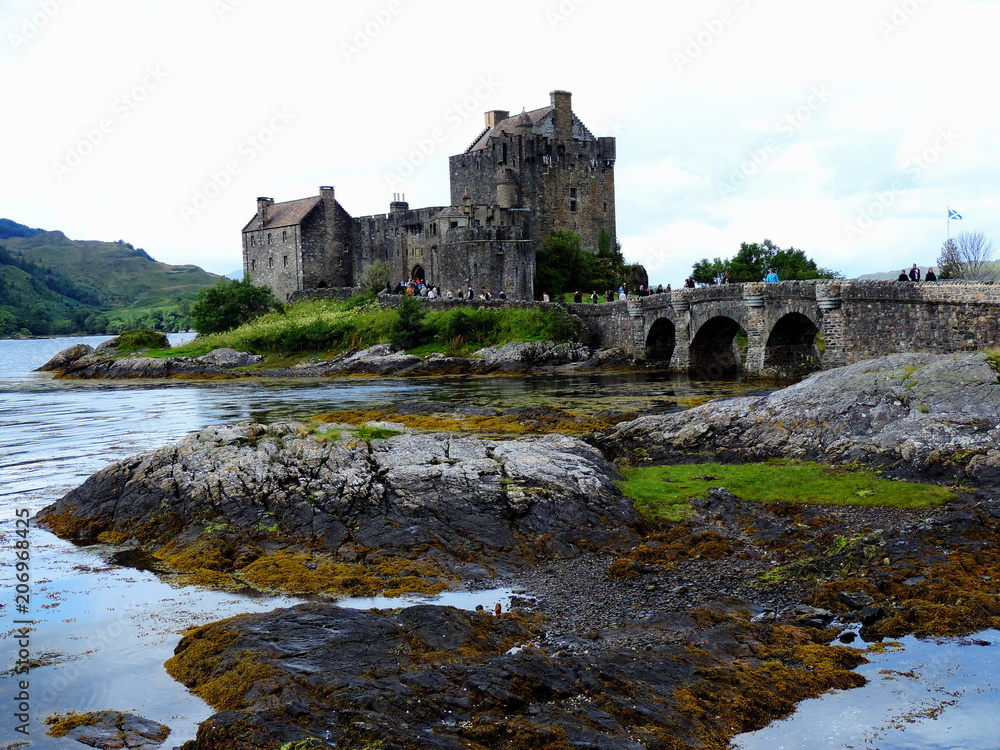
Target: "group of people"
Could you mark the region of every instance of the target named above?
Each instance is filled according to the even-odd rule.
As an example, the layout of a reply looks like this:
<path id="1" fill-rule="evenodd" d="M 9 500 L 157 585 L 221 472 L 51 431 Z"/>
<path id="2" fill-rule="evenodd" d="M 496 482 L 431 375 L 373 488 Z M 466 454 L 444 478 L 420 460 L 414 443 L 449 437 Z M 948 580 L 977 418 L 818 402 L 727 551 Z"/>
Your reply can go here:
<path id="1" fill-rule="evenodd" d="M 482 291 L 477 296 L 471 286 L 464 290 L 459 289 L 456 293 L 449 289 L 443 296 L 439 287 L 430 285 L 421 279 L 413 279 L 409 281 L 400 281 L 394 289 L 388 284 L 385 292 L 392 294 L 424 297 L 428 299 L 442 298 L 448 300 L 467 300 L 492 301 L 494 297 L 490 290 L 484 287 Z M 507 295 L 502 289 L 495 298 L 506 301 Z"/>
<path id="2" fill-rule="evenodd" d="M 903 268 L 896 280 L 905 282 L 910 281 L 917 282 L 921 281 L 921 271 L 917 265 L 913 264 L 909 270 Z M 937 280 L 933 267 L 929 267 L 923 278 L 924 281 L 932 282 Z"/>
<path id="3" fill-rule="evenodd" d="M 582 303 L 589 298 L 590 303 L 607 302 L 612 302 L 616 300 L 626 300 L 630 297 L 640 297 L 672 292 L 670 284 L 665 287 L 661 284 L 654 289 L 652 286 L 640 285 L 633 294 L 623 285 L 618 288 L 617 292 L 609 289 L 600 294 L 594 289 L 588 296 L 577 290 L 573 296 L 573 303 Z M 551 302 L 548 292 L 542 292 L 542 302 Z"/>

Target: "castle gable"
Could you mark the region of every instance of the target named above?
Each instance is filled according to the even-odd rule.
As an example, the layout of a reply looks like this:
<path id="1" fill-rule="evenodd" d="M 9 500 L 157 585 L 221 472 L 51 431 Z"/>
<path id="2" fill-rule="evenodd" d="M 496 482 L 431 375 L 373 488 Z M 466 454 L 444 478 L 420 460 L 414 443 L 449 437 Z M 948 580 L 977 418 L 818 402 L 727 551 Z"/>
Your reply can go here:
<path id="1" fill-rule="evenodd" d="M 464 153 L 470 153 L 484 149 L 488 147 L 492 139 L 501 137 L 506 134 L 515 134 L 524 117 L 531 121 L 531 134 L 552 139 L 556 139 L 555 116 L 555 107 L 551 105 L 528 112 L 523 112 L 515 116 L 507 118 L 499 122 L 495 126 L 486 128 L 472 145 Z M 597 140 L 577 116 L 573 113 L 572 122 L 572 136 L 574 140 L 589 141 Z"/>
<path id="2" fill-rule="evenodd" d="M 314 197 L 267 205 L 264 210 L 263 224 L 259 223 L 260 213 L 256 214 L 244 228 L 243 232 L 271 229 L 299 225 L 321 201 L 321 197 L 315 195 Z"/>

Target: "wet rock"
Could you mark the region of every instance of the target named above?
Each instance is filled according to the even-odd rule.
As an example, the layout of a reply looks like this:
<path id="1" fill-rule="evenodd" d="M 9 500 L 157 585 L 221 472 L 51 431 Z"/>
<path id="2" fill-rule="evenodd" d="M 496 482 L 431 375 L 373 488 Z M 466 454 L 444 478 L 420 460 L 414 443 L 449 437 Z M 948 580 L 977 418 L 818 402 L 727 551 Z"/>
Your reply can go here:
<path id="1" fill-rule="evenodd" d="M 54 718 L 48 722 L 52 725 L 48 733 L 53 736 L 73 740 L 87 746 L 104 750 L 155 750 L 163 745 L 170 732 L 169 727 L 133 714 L 111 711 L 99 711 Z"/>
<path id="2" fill-rule="evenodd" d="M 881 607 L 868 605 L 862 608 L 859 613 L 859 616 L 863 625 L 867 627 L 873 625 L 878 621 L 885 617 L 885 610 Z"/>
<path id="3" fill-rule="evenodd" d="M 871 595 L 863 592 L 842 592 L 837 593 L 837 598 L 844 604 L 853 610 L 861 610 L 868 606 L 874 604 L 875 600 Z"/>

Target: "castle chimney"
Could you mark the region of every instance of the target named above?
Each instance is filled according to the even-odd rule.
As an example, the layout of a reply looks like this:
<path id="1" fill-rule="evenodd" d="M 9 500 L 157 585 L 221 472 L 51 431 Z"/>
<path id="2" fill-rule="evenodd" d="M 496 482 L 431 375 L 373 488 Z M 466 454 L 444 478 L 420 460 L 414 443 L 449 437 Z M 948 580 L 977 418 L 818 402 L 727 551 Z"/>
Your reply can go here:
<path id="1" fill-rule="evenodd" d="M 266 209 L 274 204 L 273 198 L 265 197 L 257 197 L 257 225 L 260 230 L 264 227 L 266 220 Z"/>
<path id="2" fill-rule="evenodd" d="M 509 111 L 501 110 L 493 110 L 485 112 L 485 123 L 487 128 L 492 128 L 509 117 Z"/>
<path id="3" fill-rule="evenodd" d="M 551 104 L 555 111 L 555 123 L 556 137 L 561 140 L 572 140 L 573 116 L 571 102 L 572 94 L 567 91 L 557 90 L 550 93 L 551 99 Z"/>
<path id="4" fill-rule="evenodd" d="M 393 200 L 390 204 L 390 213 L 394 213 L 405 212 L 409 210 L 408 202 L 405 201 L 405 194 L 394 194 Z"/>
<path id="5" fill-rule="evenodd" d="M 320 197 L 324 202 L 328 201 L 332 203 L 335 199 L 335 194 L 334 187 L 330 186 L 320 186 Z"/>

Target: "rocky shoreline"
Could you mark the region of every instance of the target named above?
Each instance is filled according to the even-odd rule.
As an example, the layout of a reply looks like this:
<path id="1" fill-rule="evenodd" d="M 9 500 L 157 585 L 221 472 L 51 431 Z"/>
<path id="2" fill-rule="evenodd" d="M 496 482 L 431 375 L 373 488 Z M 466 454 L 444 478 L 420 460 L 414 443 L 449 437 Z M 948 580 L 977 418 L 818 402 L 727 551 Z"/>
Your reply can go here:
<path id="1" fill-rule="evenodd" d="M 823 373 L 771 395 L 714 402 L 674 414 L 638 417 L 583 440 L 558 434 L 509 440 L 413 431 L 401 424 L 243 425 L 202 430 L 179 443 L 108 467 L 39 515 L 40 522 L 65 537 L 147 549 L 203 585 L 246 584 L 331 597 L 363 588 L 388 592 L 505 585 L 520 592 L 511 612 L 469 612 L 434 606 L 352 613 L 326 601 L 213 623 L 184 635 L 167 670 L 218 709 L 184 750 L 273 750 L 280 747 L 429 748 L 726 748 L 729 738 L 790 712 L 805 697 L 864 682 L 852 669 L 865 658 L 862 650 L 832 643 L 922 635 L 960 635 L 1000 626 L 1000 498 L 997 481 L 1000 386 L 991 356 L 979 355 L 900 355 Z M 719 487 L 692 504 L 694 515 L 682 522 L 658 527 L 639 517 L 619 489 L 617 470 L 604 456 L 635 465 L 785 456 L 876 467 L 893 476 L 961 482 L 959 499 L 942 508 L 914 510 L 745 502 Z"/>
<path id="2" fill-rule="evenodd" d="M 82 344 L 63 350 L 38 370 L 54 373 L 56 378 L 77 379 L 159 379 L 312 378 L 354 376 L 401 376 L 410 377 L 456 375 L 519 375 L 539 372 L 636 369 L 646 366 L 620 349 L 596 351 L 580 344 L 548 342 L 519 342 L 479 350 L 474 357 L 451 357 L 436 353 L 424 358 L 409 354 L 388 344 L 379 344 L 360 351 L 347 352 L 324 359 L 309 360 L 292 367 L 267 367 L 265 357 L 229 349 L 218 349 L 199 357 L 178 356 L 157 358 L 119 352 L 116 338 L 95 348 Z"/>

